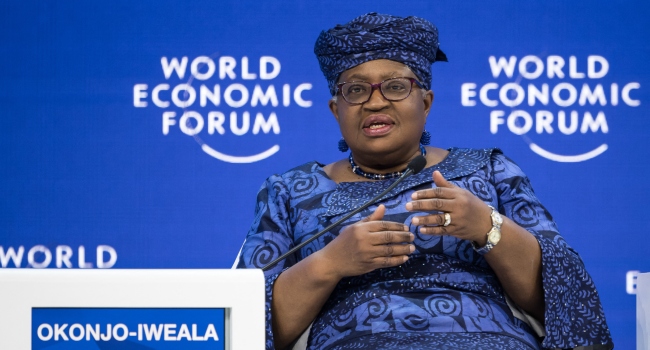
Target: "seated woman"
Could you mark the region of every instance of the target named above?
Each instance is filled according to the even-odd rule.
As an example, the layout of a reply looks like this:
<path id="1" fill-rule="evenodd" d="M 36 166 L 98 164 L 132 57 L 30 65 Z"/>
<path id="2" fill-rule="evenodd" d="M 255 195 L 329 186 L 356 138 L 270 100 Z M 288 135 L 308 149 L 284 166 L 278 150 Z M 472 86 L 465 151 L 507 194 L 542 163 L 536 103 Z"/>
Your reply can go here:
<path id="1" fill-rule="evenodd" d="M 267 272 L 267 349 L 290 347 L 310 325 L 307 349 L 537 349 L 572 348 L 611 349 L 613 345 L 595 286 L 577 253 L 565 243 L 550 215 L 536 197 L 525 173 L 498 149 L 442 149 L 428 146 L 430 135 L 424 128 L 433 100 L 430 69 L 433 62 L 447 59 L 438 46 L 438 30 L 428 21 L 415 17 L 402 18 L 371 13 L 321 33 L 314 48 L 333 97 L 329 105 L 344 137 L 339 147 L 351 150 L 348 158 L 326 165 L 313 161 L 268 178 L 258 194 L 256 215 L 239 257 L 238 268 L 259 268 L 356 208 L 392 184 L 416 155 L 426 157 L 426 169 L 406 179 L 374 205 L 331 230 Z"/>

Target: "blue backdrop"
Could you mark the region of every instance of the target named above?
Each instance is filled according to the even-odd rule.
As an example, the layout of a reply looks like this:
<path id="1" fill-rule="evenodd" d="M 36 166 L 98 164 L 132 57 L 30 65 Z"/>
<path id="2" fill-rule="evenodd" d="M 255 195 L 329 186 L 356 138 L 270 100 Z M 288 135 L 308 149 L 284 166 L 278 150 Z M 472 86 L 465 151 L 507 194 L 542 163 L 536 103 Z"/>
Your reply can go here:
<path id="1" fill-rule="evenodd" d="M 527 172 L 541 200 L 553 214 L 565 238 L 581 255 L 597 283 L 617 348 L 632 349 L 635 337 L 634 271 L 650 271 L 645 232 L 650 226 L 645 204 L 650 193 L 648 93 L 650 46 L 650 4 L 645 1 L 605 2 L 526 1 L 456 2 L 411 1 L 397 5 L 395 1 L 296 1 L 159 1 L 153 2 L 7 1 L 0 5 L 0 263 L 1 267 L 100 268 L 230 268 L 252 220 L 255 194 L 266 177 L 314 159 L 327 164 L 344 156 L 336 150 L 339 130 L 327 107 L 328 90 L 312 51 L 318 32 L 370 11 L 426 17 L 440 28 L 441 47 L 451 62 L 433 65 L 434 106 L 427 125 L 434 147 L 500 147 Z"/>

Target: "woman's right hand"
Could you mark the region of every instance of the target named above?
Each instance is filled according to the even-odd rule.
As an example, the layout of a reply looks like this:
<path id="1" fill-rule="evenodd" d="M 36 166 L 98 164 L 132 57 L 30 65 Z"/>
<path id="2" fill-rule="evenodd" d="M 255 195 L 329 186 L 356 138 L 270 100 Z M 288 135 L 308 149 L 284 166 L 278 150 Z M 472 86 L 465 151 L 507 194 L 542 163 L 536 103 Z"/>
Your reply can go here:
<path id="1" fill-rule="evenodd" d="M 414 239 L 414 235 L 409 231 L 408 226 L 401 223 L 386 221 L 382 221 L 386 208 L 381 204 L 372 214 L 357 223 L 344 227 L 338 236 L 324 248 L 318 252 L 330 276 L 338 279 L 365 274 L 379 268 L 394 267 L 402 264 L 408 260 L 408 255 L 416 249 L 411 243 Z"/>

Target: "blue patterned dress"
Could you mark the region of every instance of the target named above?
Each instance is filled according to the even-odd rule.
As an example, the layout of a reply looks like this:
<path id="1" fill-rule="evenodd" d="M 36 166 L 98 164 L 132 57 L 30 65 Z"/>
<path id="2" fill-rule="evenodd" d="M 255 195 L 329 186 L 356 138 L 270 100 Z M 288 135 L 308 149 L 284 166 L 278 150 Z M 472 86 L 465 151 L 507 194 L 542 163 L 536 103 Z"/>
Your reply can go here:
<path id="1" fill-rule="evenodd" d="M 273 283 L 281 272 L 335 239 L 342 228 L 370 214 L 380 203 L 386 206 L 385 220 L 406 223 L 415 235 L 415 250 L 407 262 L 397 267 L 379 269 L 366 274 L 341 280 L 312 324 L 307 349 L 551 349 L 593 345 L 592 349 L 610 349 L 612 342 L 596 288 L 581 259 L 559 234 L 551 216 L 539 202 L 525 174 L 497 149 L 475 150 L 453 148 L 443 161 L 408 178 L 373 206 L 313 242 L 266 273 L 267 349 L 274 349 L 270 310 Z M 440 170 L 444 177 L 459 187 L 466 189 L 533 234 L 541 245 L 545 304 L 545 337 L 538 337 L 528 324 L 513 315 L 497 277 L 484 258 L 474 252 L 470 242 L 450 236 L 434 236 L 419 233 L 418 227 L 411 225 L 411 218 L 423 214 L 406 211 L 405 206 L 414 191 L 435 187 L 431 177 L 434 170 Z M 394 180 L 336 183 L 325 174 L 322 163 L 310 162 L 282 174 L 269 177 L 258 194 L 255 218 L 239 257 L 238 268 L 260 268 L 292 247 L 361 205 L 391 184 Z"/>

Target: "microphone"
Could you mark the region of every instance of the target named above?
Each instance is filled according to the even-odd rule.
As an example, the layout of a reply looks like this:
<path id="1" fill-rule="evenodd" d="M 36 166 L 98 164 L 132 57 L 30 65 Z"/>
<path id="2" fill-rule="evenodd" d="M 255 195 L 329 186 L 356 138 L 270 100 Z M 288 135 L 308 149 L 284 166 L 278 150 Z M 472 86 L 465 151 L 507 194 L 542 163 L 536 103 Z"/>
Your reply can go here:
<path id="1" fill-rule="evenodd" d="M 393 189 L 408 176 L 419 173 L 426 165 L 426 157 L 419 155 L 409 162 L 406 169 L 402 175 L 385 190 L 380 193 L 360 207 L 354 210 L 308 239 L 291 249 L 262 268 L 263 272 L 268 270 L 287 257 L 321 236 L 339 224 L 362 211 L 374 203 Z"/>

